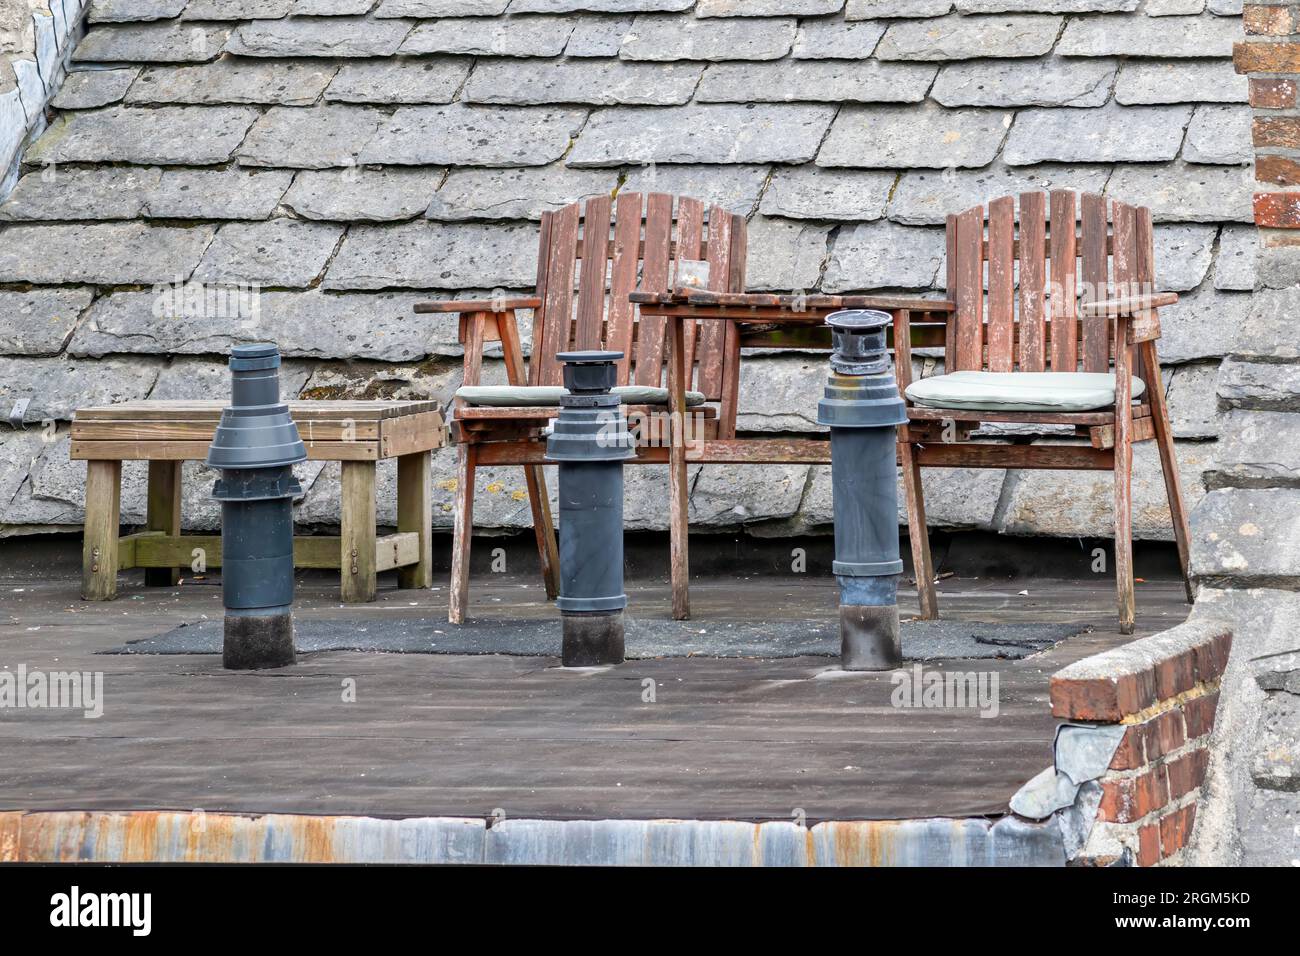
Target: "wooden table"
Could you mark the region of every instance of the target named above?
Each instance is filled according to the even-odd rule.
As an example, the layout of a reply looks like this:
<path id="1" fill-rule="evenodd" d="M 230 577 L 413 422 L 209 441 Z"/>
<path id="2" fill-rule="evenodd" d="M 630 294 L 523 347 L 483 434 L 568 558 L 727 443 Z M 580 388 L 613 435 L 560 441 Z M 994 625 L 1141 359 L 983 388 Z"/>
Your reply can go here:
<path id="1" fill-rule="evenodd" d="M 287 403 L 311 460 L 341 461 L 341 536 L 295 536 L 294 566 L 341 569 L 341 600 L 361 603 L 375 599 L 377 572 L 397 568 L 400 588 L 426 588 L 432 585 L 431 536 L 431 450 L 445 444 L 445 429 L 438 403 L 431 401 L 308 401 Z M 146 585 L 167 586 L 177 584 L 180 568 L 221 565 L 220 536 L 181 534 L 181 462 L 204 459 L 225 403 L 217 401 L 183 402 L 143 401 L 76 410 L 72 425 L 70 458 L 87 461 L 82 597 L 87 600 L 109 600 L 115 596 L 117 570 L 134 567 L 146 568 Z M 121 466 L 123 460 L 149 461 L 146 531 L 119 537 Z M 375 487 L 377 461 L 397 458 L 397 533 L 377 537 Z"/>

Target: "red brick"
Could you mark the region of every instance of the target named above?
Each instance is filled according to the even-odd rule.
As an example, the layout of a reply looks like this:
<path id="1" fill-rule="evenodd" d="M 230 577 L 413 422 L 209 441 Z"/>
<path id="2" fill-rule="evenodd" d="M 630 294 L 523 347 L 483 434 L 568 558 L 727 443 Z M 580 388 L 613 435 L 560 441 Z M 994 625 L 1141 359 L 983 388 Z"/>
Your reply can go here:
<path id="1" fill-rule="evenodd" d="M 1159 821 L 1161 852 L 1161 858 L 1168 858 L 1186 845 L 1192 832 L 1195 816 L 1195 803 L 1189 805 L 1165 816 Z"/>
<path id="2" fill-rule="evenodd" d="M 1232 634 L 1226 631 L 1217 634 L 1211 639 L 1195 648 L 1195 658 L 1196 676 L 1199 681 L 1206 682 L 1214 680 L 1221 676 L 1228 663 L 1232 642 Z M 1257 222 L 1260 205 L 1259 201 L 1262 195 L 1283 196 L 1290 197 L 1289 205 L 1294 208 L 1300 198 L 1300 194 L 1289 193 L 1256 194 L 1256 208 Z"/>
<path id="3" fill-rule="evenodd" d="M 1300 43 L 1258 41 L 1234 44 L 1234 64 L 1238 73 L 1300 73 Z"/>
<path id="4" fill-rule="evenodd" d="M 1128 727 L 1108 767 L 1115 770 L 1130 770 L 1137 769 L 1146 763 L 1145 746 L 1145 741 L 1147 733 L 1147 723 Z"/>
<path id="5" fill-rule="evenodd" d="M 1168 787 L 1163 766 L 1157 766 L 1146 773 L 1130 778 L 1115 778 L 1103 781 L 1103 790 L 1097 819 L 1106 822 L 1129 823 L 1136 821 L 1169 803 Z"/>
<path id="6" fill-rule="evenodd" d="M 1192 750 L 1175 760 L 1168 763 L 1166 769 L 1169 798 L 1176 799 L 1200 787 L 1203 783 L 1208 765 L 1208 750 L 1203 747 Z"/>
<path id="7" fill-rule="evenodd" d="M 1137 856 L 1138 866 L 1153 866 L 1161 860 L 1160 834 L 1159 827 L 1155 822 L 1141 827 L 1138 832 L 1139 842 L 1139 850 Z"/>
<path id="8" fill-rule="evenodd" d="M 1297 85 L 1295 81 L 1287 79 L 1265 78 L 1252 77 L 1249 81 L 1249 102 L 1252 107 L 1260 109 L 1280 109 L 1295 108 L 1297 101 Z"/>
<path id="9" fill-rule="evenodd" d="M 1257 147 L 1300 148 L 1300 117 L 1286 116 L 1263 116 L 1254 118 L 1252 124 L 1252 142 Z"/>
<path id="10" fill-rule="evenodd" d="M 1247 5 L 1243 11 L 1243 19 L 1246 33 L 1253 35 L 1286 36 L 1294 32 L 1295 20 L 1290 8 L 1282 6 L 1269 6 Z"/>
<path id="11" fill-rule="evenodd" d="M 1300 193 L 1292 192 L 1278 192 L 1274 193 L 1256 193 L 1254 197 L 1254 219 L 1256 224 L 1263 227 L 1284 228 L 1300 228 Z M 1199 654 L 1198 656 L 1198 673 L 1199 671 Z"/>
<path id="12" fill-rule="evenodd" d="M 1219 700 L 1219 691 L 1188 701 L 1183 708 L 1187 738 L 1194 739 L 1210 732 L 1213 728 Z"/>
<path id="13" fill-rule="evenodd" d="M 1118 679 L 1118 703 L 1122 715 L 1126 716 L 1137 713 L 1157 702 L 1156 678 L 1153 670 L 1146 669 L 1122 676 Z"/>
<path id="14" fill-rule="evenodd" d="M 1293 185 L 1300 184 L 1300 162 L 1287 157 L 1268 155 L 1258 155 L 1256 159 L 1256 168 L 1255 177 L 1257 181 L 1282 185 Z"/>
<path id="15" fill-rule="evenodd" d="M 1157 699 L 1165 700 L 1192 688 L 1196 682 L 1195 652 L 1191 649 L 1182 652 L 1161 660 L 1154 669 Z"/>
<path id="16" fill-rule="evenodd" d="M 1050 679 L 1050 694 L 1053 716 L 1081 720 L 1118 721 L 1122 715 L 1120 710 L 1118 698 L 1118 687 L 1116 681 L 1101 679 L 1065 680 L 1054 677 Z"/>
<path id="17" fill-rule="evenodd" d="M 1173 752 L 1182 746 L 1186 740 L 1183 723 L 1183 714 L 1178 710 L 1172 710 L 1155 717 L 1143 725 L 1148 731 L 1145 750 L 1147 761 L 1152 762 L 1162 755 Z"/>

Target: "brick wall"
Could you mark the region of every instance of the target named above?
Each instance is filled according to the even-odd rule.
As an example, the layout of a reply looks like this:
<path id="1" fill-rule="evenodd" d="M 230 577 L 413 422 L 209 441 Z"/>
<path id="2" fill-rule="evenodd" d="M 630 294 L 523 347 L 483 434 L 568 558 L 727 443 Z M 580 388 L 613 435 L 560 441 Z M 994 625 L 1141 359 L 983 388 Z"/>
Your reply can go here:
<path id="1" fill-rule="evenodd" d="M 1220 624 L 1192 623 L 1078 662 L 1052 676 L 1051 699 L 1054 715 L 1070 721 L 1120 725 L 1126 728 L 1106 771 L 1100 776 L 1101 795 L 1093 830 L 1078 863 L 1107 864 L 1122 858 L 1126 848 L 1131 859 L 1143 866 L 1179 862 L 1195 826 L 1197 808 L 1210 759 L 1210 742 L 1218 705 L 1220 680 L 1226 667 L 1232 642 L 1232 631 Z"/>

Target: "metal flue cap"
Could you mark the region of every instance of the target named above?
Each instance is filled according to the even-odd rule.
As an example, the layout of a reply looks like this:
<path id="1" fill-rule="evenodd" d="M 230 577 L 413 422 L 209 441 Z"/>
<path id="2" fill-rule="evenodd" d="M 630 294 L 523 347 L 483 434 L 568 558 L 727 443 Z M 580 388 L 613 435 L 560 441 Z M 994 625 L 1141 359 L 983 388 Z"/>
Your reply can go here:
<path id="1" fill-rule="evenodd" d="M 886 329 L 892 322 L 891 315 L 875 310 L 844 310 L 830 314 L 825 321 L 832 331 L 833 352 L 830 364 L 834 369 L 845 374 L 874 374 L 889 369 L 889 362 L 886 347 Z"/>
<path id="2" fill-rule="evenodd" d="M 608 393 L 617 383 L 617 369 L 615 363 L 623 357 L 623 353 L 618 351 L 584 350 L 557 353 L 556 359 L 565 364 L 562 371 L 564 386 L 569 392 L 577 394 Z"/>
<path id="3" fill-rule="evenodd" d="M 225 469 L 248 469 L 282 467 L 306 460 L 307 453 L 286 405 L 279 400 L 279 372 L 280 358 L 277 345 L 260 343 L 233 347 L 229 363 L 232 379 L 232 403 L 224 409 L 206 460 L 208 466 Z"/>

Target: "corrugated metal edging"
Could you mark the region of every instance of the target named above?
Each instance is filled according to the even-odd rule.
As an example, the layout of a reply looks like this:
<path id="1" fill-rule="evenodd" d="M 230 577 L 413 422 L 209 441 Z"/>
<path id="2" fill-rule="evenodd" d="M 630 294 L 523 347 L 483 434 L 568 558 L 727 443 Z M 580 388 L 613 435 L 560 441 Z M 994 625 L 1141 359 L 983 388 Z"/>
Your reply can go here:
<path id="1" fill-rule="evenodd" d="M 1064 865 L 1065 857 L 1060 828 L 1054 820 L 1039 824 L 1008 817 L 993 821 L 983 819 L 827 822 L 806 829 L 785 821 L 758 824 L 738 821 L 638 820 L 571 821 L 505 820 L 488 827 L 484 819 L 441 817 L 390 819 L 273 814 L 258 816 L 218 813 L 154 811 L 116 812 L 0 812 L 0 862 L 144 862 L 471 863 L 534 865 L 782 866 L 933 866 Z"/>

